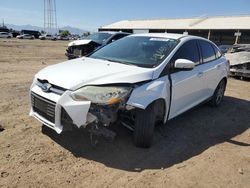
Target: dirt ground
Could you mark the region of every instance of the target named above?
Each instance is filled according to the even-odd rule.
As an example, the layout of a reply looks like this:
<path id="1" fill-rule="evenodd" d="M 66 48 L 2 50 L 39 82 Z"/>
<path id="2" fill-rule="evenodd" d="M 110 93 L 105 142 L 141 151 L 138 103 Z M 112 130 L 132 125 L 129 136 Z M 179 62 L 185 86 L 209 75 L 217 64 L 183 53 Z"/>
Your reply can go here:
<path id="1" fill-rule="evenodd" d="M 0 39 L 0 124 L 4 129 L 0 134 L 0 187 L 139 187 L 250 187 L 250 82 L 233 79 L 229 79 L 225 99 L 219 108 L 212 108 L 207 105 L 200 106 L 171 121 L 165 126 L 156 128 L 153 146 L 149 149 L 141 149 L 134 147 L 131 138 L 131 132 L 122 126 L 115 127 L 117 134 L 115 141 L 111 142 L 101 138 L 95 147 L 91 146 L 89 135 L 83 130 L 68 132 L 58 135 L 53 131 L 45 127 L 41 127 L 40 123 L 28 116 L 30 106 L 28 92 L 35 73 L 45 66 L 66 60 L 64 54 L 68 42 L 32 40 Z"/>

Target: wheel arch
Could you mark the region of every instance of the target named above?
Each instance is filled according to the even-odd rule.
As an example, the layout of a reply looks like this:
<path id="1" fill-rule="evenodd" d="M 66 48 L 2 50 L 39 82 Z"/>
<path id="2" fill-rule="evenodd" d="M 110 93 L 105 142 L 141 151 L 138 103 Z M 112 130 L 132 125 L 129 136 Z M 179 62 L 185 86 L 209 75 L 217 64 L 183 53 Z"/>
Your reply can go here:
<path id="1" fill-rule="evenodd" d="M 220 80 L 224 80 L 226 85 L 227 85 L 227 77 L 224 77 Z"/>
<path id="2" fill-rule="evenodd" d="M 128 102 L 127 100 L 127 105 L 133 106 L 133 107 L 145 110 L 149 105 L 153 103 L 164 104 L 164 122 L 166 121 L 169 108 L 170 100 L 170 84 L 169 80 L 167 76 L 165 76 L 158 79 L 145 84 L 134 89 L 130 96 Z"/>

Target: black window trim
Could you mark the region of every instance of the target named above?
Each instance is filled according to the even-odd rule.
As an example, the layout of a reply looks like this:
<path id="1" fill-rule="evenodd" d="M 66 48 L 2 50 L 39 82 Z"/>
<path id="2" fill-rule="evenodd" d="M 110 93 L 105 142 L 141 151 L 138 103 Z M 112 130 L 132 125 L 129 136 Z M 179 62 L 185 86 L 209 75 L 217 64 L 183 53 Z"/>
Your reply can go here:
<path id="1" fill-rule="evenodd" d="M 214 48 L 215 48 L 211 42 L 206 40 L 198 39 L 200 50 L 202 61 L 202 63 L 198 65 L 207 64 L 205 63 L 209 63 L 218 59 L 222 56 L 222 53 L 220 57 L 216 57 L 216 53 Z M 204 61 L 204 60 L 201 47 L 200 41 L 203 41 L 208 43 L 212 48 L 214 53 L 215 59 L 205 62 Z"/>
<path id="2" fill-rule="evenodd" d="M 173 71 L 173 67 L 171 65 L 173 60 L 172 60 L 174 56 L 178 51 L 184 44 L 193 40 L 195 41 L 197 49 L 198 49 L 199 61 L 200 62 L 194 65 L 197 66 L 198 66 L 202 64 L 202 59 L 201 50 L 199 44 L 199 39 L 191 39 L 186 41 L 174 52 L 176 53 L 173 53 L 170 59 L 161 72 L 159 76 L 159 78 L 167 75 L 170 74 L 176 73 L 181 71 L 183 70 L 179 70 Z M 185 36 L 178 39 L 178 44 L 176 46 L 180 43 L 181 40 L 180 39 L 185 37 Z"/>
<path id="3" fill-rule="evenodd" d="M 182 45 L 183 45 L 188 42 L 194 40 L 196 41 L 196 45 L 198 49 L 199 57 L 200 59 L 198 64 L 195 64 L 195 67 L 198 66 L 205 64 L 218 59 L 222 57 L 222 54 L 216 45 L 213 44 L 209 41 L 200 39 L 196 38 L 198 39 L 192 39 L 185 41 Z M 200 41 L 204 41 L 210 44 L 214 52 L 215 58 L 215 59 L 209 61 L 204 63 L 202 51 L 200 43 Z M 161 73 L 160 72 L 159 78 L 167 75 L 170 74 L 176 73 L 181 71 L 183 70 L 178 70 L 173 72 L 172 68 L 174 68 L 170 65 L 172 64 L 172 59 L 174 56 L 178 51 L 181 47 L 182 46 L 180 46 L 172 56 L 169 61 L 165 66 Z M 220 56 L 218 57 L 216 57 L 215 47 L 216 48 L 217 48 L 220 53 Z"/>
<path id="4" fill-rule="evenodd" d="M 170 60 L 168 64 L 170 64 L 170 66 L 168 66 L 170 70 L 169 71 L 170 74 L 176 73 L 184 70 L 181 70 L 173 69 L 173 66 L 171 66 L 173 60 L 172 60 L 174 56 L 183 45 L 187 43 L 187 42 L 194 41 L 196 45 L 197 51 L 198 49 L 199 62 L 194 64 L 196 65 L 194 66 L 198 66 L 202 64 L 202 58 L 201 51 L 199 47 L 198 40 L 196 39 L 192 39 L 185 41 L 182 45 L 182 46 L 181 45 L 173 55 Z"/>
<path id="5" fill-rule="evenodd" d="M 222 57 L 222 54 L 219 48 L 210 42 L 210 44 L 213 48 L 215 53 L 216 60 Z M 215 50 L 217 49 L 220 54 L 221 55 L 217 57 L 217 54 Z"/>

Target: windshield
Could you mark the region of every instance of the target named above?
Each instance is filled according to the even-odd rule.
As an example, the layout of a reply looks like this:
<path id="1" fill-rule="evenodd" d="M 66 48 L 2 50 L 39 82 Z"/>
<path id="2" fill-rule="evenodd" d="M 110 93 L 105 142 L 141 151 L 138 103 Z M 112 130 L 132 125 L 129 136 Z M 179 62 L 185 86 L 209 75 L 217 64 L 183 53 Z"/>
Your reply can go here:
<path id="1" fill-rule="evenodd" d="M 92 34 L 86 37 L 85 39 L 90 39 L 101 44 L 106 41 L 109 37 L 111 37 L 112 34 L 108 33 L 95 33 L 93 34 Z"/>
<path id="2" fill-rule="evenodd" d="M 110 44 L 100 49 L 88 57 L 107 60 L 121 63 L 144 67 L 153 67 L 159 64 L 166 58 L 176 45 L 177 45 L 178 41 L 174 39 L 162 38 L 149 37 L 135 36 L 129 36 L 131 37 L 126 37 Z"/>

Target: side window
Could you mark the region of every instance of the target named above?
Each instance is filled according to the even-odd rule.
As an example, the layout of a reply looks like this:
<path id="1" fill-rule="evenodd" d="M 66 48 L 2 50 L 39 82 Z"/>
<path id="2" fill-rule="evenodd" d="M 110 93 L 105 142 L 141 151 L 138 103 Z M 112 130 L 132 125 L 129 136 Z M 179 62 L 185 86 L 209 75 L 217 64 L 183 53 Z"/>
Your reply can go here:
<path id="1" fill-rule="evenodd" d="M 214 45 L 212 45 L 214 49 L 216 57 L 216 58 L 220 58 L 222 55 L 219 49 Z"/>
<path id="2" fill-rule="evenodd" d="M 118 34 L 114 36 L 108 43 L 111 43 L 124 37 L 125 36 L 127 35 L 122 34 Z"/>
<path id="3" fill-rule="evenodd" d="M 203 62 L 204 63 L 211 61 L 215 59 L 216 59 L 215 53 L 213 48 L 211 44 L 208 42 L 200 40 L 200 45 L 202 54 Z"/>
<path id="4" fill-rule="evenodd" d="M 188 41 L 181 46 L 175 54 L 171 60 L 171 62 L 174 66 L 174 62 L 178 59 L 187 59 L 194 62 L 194 63 L 198 64 L 200 63 L 200 59 L 199 52 L 196 40 L 191 40 L 189 41 Z"/>

